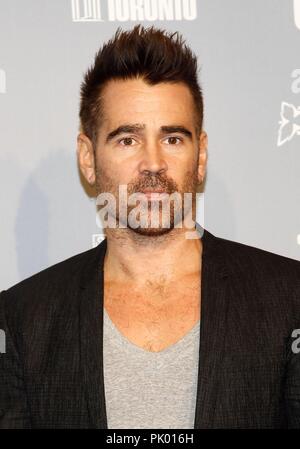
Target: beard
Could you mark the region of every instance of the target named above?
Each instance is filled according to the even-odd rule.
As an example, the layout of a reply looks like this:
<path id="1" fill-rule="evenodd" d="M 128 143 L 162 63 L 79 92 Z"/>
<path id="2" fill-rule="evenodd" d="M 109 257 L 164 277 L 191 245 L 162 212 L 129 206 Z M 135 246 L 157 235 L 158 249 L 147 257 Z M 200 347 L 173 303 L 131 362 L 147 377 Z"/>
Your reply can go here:
<path id="1" fill-rule="evenodd" d="M 103 168 L 96 168 L 96 188 L 97 196 L 104 193 L 112 194 L 115 199 L 115 207 L 108 207 L 106 213 L 116 225 L 117 228 L 128 228 L 137 234 L 150 237 L 160 236 L 168 233 L 176 227 L 182 227 L 182 222 L 187 214 L 192 210 L 193 219 L 194 219 L 197 187 L 199 185 L 197 171 L 198 164 L 196 164 L 195 169 L 186 173 L 181 188 L 174 180 L 158 174 L 140 177 L 129 182 L 120 195 L 120 191 L 119 187 Z M 149 189 L 163 191 L 163 196 L 152 201 L 144 196 L 142 201 L 138 198 L 139 194 Z M 186 193 L 189 193 L 191 198 L 187 207 L 184 203 Z M 131 195 L 133 200 L 128 202 L 127 198 Z M 123 209 L 120 214 L 120 203 Z"/>

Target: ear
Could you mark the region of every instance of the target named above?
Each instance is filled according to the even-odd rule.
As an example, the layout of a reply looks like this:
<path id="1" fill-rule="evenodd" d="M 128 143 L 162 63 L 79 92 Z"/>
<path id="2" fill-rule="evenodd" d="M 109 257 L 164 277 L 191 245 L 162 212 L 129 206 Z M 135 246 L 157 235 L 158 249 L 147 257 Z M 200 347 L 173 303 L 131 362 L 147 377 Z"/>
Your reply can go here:
<path id="1" fill-rule="evenodd" d="M 79 167 L 82 174 L 90 186 L 94 186 L 96 177 L 95 168 L 95 162 L 94 151 L 92 143 L 90 139 L 84 134 L 80 133 L 77 137 L 77 155 Z"/>
<path id="2" fill-rule="evenodd" d="M 207 149 L 208 139 L 207 134 L 205 131 L 201 131 L 199 138 L 199 155 L 198 176 L 198 180 L 200 184 L 202 183 L 205 177 L 206 172 L 207 158 Z"/>

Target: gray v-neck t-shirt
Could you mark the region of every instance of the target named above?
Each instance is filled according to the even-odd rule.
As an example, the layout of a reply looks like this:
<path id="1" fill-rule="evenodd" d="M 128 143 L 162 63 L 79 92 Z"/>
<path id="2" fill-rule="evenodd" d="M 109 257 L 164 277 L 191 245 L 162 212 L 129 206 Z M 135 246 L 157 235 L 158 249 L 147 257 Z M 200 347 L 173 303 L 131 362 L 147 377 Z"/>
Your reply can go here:
<path id="1" fill-rule="evenodd" d="M 193 429 L 194 425 L 198 374 L 200 334 L 200 321 L 182 338 L 174 344 L 159 352 L 153 352 L 142 349 L 127 339 L 116 327 L 104 308 L 103 347 L 104 378 L 107 419 L 108 429 Z"/>

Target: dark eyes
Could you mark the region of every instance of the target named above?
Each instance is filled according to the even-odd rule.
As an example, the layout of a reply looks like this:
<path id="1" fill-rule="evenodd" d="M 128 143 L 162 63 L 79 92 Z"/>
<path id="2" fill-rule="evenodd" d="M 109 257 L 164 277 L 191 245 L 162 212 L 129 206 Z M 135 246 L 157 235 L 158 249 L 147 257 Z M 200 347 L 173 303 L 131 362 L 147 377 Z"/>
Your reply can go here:
<path id="1" fill-rule="evenodd" d="M 175 136 L 171 136 L 167 137 L 163 140 L 169 140 L 170 143 L 167 145 L 178 145 L 181 141 L 182 143 L 183 139 L 179 137 Z M 132 142 L 136 140 L 135 139 L 131 137 L 126 137 L 119 140 L 117 142 L 123 146 L 132 146 Z"/>
<path id="2" fill-rule="evenodd" d="M 134 139 L 130 137 L 126 137 L 121 139 L 117 142 L 119 143 L 124 142 L 124 146 L 131 146 L 130 144 Z"/>
<path id="3" fill-rule="evenodd" d="M 182 141 L 182 139 L 176 136 L 170 136 L 172 137 L 168 137 L 166 138 L 171 140 L 173 141 L 169 143 L 172 145 L 175 144 L 175 145 L 179 143 L 176 143 L 176 140 L 180 142 Z"/>

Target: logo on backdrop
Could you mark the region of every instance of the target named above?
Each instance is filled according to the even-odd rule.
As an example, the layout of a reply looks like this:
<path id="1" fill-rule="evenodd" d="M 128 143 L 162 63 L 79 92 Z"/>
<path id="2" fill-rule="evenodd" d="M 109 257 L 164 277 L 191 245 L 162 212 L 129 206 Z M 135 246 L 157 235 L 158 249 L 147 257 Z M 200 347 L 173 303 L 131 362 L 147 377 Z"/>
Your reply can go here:
<path id="1" fill-rule="evenodd" d="M 283 102 L 281 104 L 281 111 L 280 113 L 281 119 L 279 122 L 280 125 L 278 135 L 278 140 L 277 144 L 280 146 L 289 141 L 295 136 L 300 134 L 300 107 L 296 107 L 292 104 Z"/>
<path id="2" fill-rule="evenodd" d="M 300 0 L 293 0 L 294 4 L 294 19 L 296 27 L 300 30 Z"/>
<path id="3" fill-rule="evenodd" d="M 72 20 L 75 22 L 93 22 L 114 21 L 172 21 L 195 20 L 197 17 L 197 4 L 196 0 L 108 0 L 104 1 L 98 0 L 71 0 L 72 14 Z"/>
<path id="4" fill-rule="evenodd" d="M 295 94 L 296 94 L 300 93 L 300 69 L 296 69 L 292 72 L 291 77 L 295 79 L 292 83 L 291 88 L 292 92 Z"/>
<path id="5" fill-rule="evenodd" d="M 101 14 L 101 4 L 100 0 L 72 0 L 71 4 L 72 8 L 72 18 L 74 22 L 85 22 L 90 21 L 94 22 L 103 21 Z"/>
<path id="6" fill-rule="evenodd" d="M 281 105 L 279 126 L 277 142 L 277 146 L 281 146 L 290 141 L 296 136 L 300 136 L 300 106 L 296 106 L 292 103 L 286 101 L 282 101 Z M 290 76 L 294 79 L 291 85 L 291 89 L 292 93 L 296 94 L 300 93 L 300 69 L 295 69 Z"/>
<path id="7" fill-rule="evenodd" d="M 6 94 L 6 74 L 4 70 L 2 69 L 0 69 L 0 93 L 4 94 L 5 92 Z"/>

